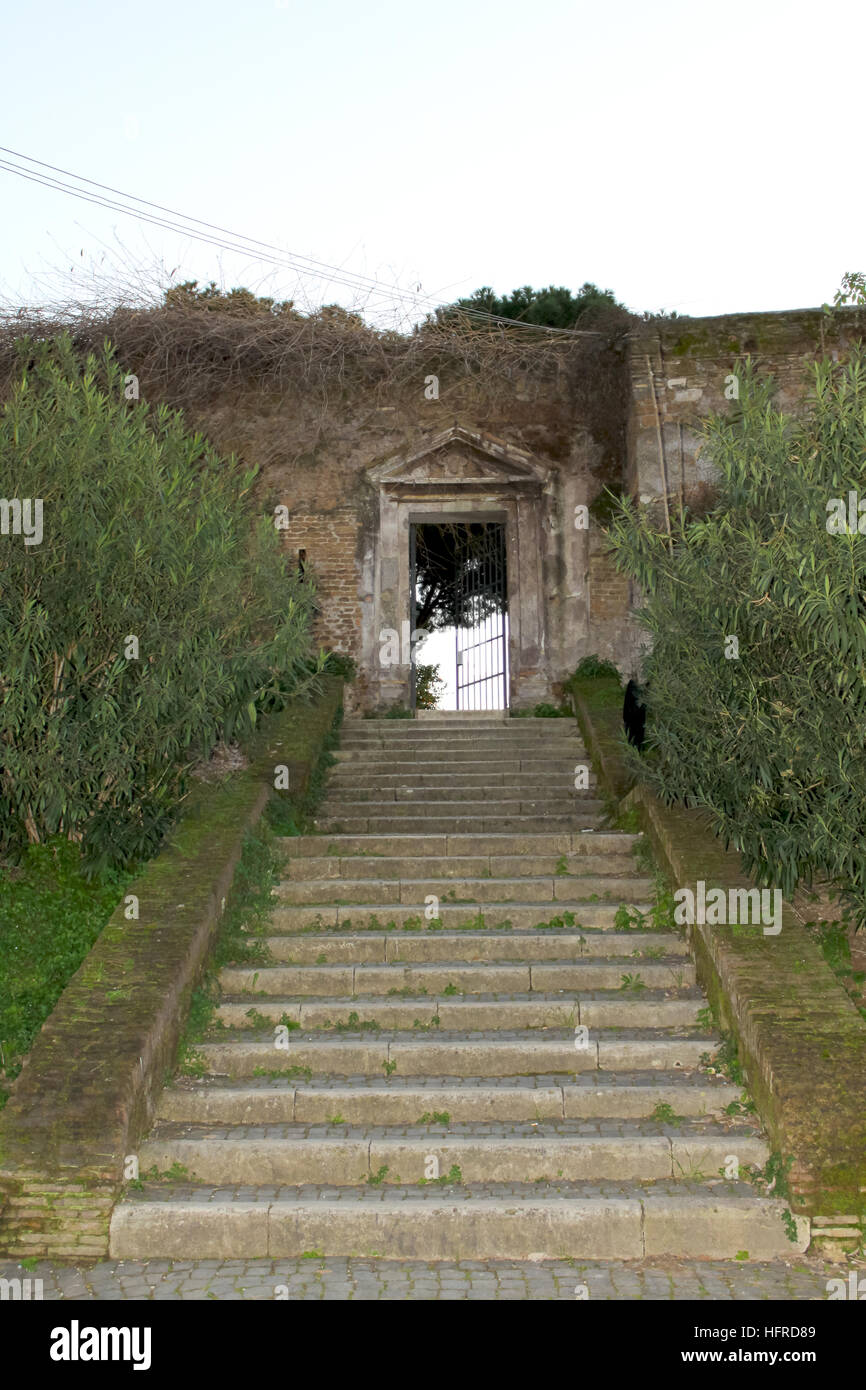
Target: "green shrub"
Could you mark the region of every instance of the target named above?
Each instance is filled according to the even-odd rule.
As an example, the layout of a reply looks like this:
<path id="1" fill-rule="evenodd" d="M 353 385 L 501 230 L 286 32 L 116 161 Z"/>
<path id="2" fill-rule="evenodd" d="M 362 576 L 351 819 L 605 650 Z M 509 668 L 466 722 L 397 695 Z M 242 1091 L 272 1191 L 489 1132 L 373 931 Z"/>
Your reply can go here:
<path id="1" fill-rule="evenodd" d="M 627 504 L 610 532 L 618 566 L 636 578 L 647 599 L 639 618 L 653 636 L 653 651 L 643 664 L 651 685 L 653 759 L 640 775 L 667 801 L 708 808 L 721 839 L 741 852 L 744 870 L 762 886 L 779 887 L 786 895 L 816 875 L 838 884 L 860 923 L 866 920 L 866 859 L 862 851 L 866 814 L 866 601 L 866 539 L 858 530 L 830 533 L 831 501 L 866 492 L 866 354 L 858 348 L 847 365 L 824 362 L 814 367 L 814 388 L 803 417 L 791 418 L 773 408 L 772 382 L 758 378 L 749 362 L 738 364 L 739 401 L 729 414 L 706 422 L 704 443 L 721 476 L 718 505 L 704 517 L 678 513 L 670 541 L 656 513 Z"/>
<path id="2" fill-rule="evenodd" d="M 338 676 L 351 683 L 356 679 L 357 671 L 356 662 L 352 657 L 342 653 L 329 652 L 325 662 L 324 669 L 327 674 Z"/>
<path id="3" fill-rule="evenodd" d="M 69 338 L 20 345 L 25 367 L 0 416 L 0 459 L 5 497 L 43 498 L 43 541 L 26 547 L 21 536 L 0 536 L 0 686 L 2 690 L 3 796 L 0 802 L 0 847 L 16 850 L 59 834 L 81 840 L 91 871 L 144 858 L 155 850 L 184 793 L 185 772 L 219 738 L 231 739 L 252 728 L 259 712 L 280 706 L 288 695 L 312 684 L 320 665 L 309 640 L 314 591 L 287 568 L 272 518 L 256 517 L 250 491 L 256 474 L 218 456 L 200 435 L 188 434 L 180 414 L 124 399 L 124 375 L 107 345 L 102 357 L 78 361 Z"/>
<path id="4" fill-rule="evenodd" d="M 590 655 L 581 661 L 570 678 L 564 684 L 564 688 L 568 689 L 574 681 L 586 679 L 607 678 L 613 678 L 620 682 L 621 678 L 617 669 L 613 664 L 594 655 Z"/>

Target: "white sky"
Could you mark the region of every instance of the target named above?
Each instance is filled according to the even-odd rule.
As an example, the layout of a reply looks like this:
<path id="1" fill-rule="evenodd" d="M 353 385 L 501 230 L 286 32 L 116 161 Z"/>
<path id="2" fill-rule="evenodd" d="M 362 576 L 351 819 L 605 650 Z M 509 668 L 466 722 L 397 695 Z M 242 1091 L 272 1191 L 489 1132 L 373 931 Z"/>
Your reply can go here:
<path id="1" fill-rule="evenodd" d="M 159 0 L 128 7 L 93 0 L 47 0 L 5 12 L 0 144 L 285 249 L 446 300 L 488 283 L 501 293 L 519 285 L 599 283 L 635 309 L 705 313 L 810 306 L 829 299 L 846 270 L 866 269 L 863 229 L 866 188 L 860 170 L 865 10 L 860 0 L 687 0 L 592 0 L 436 0 L 435 4 L 341 0 Z M 13 305 L 51 297 L 45 269 L 75 267 L 78 280 L 121 244 L 136 261 L 160 259 L 181 278 L 246 285 L 303 302 L 354 302 L 354 292 L 280 271 L 274 278 L 247 256 L 217 251 L 0 172 L 0 294 Z"/>

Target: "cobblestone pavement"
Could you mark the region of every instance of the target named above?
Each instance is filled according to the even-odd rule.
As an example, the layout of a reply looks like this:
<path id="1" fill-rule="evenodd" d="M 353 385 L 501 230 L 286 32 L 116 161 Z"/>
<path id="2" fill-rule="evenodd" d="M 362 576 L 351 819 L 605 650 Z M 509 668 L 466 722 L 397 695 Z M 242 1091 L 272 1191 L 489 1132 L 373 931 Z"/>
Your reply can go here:
<path id="1" fill-rule="evenodd" d="M 802 1255 L 791 1262 L 751 1263 L 669 1260 L 634 1262 L 505 1261 L 432 1263 L 318 1257 L 286 1260 L 112 1261 L 77 1267 L 40 1262 L 28 1270 L 13 1262 L 0 1263 L 0 1278 L 41 1279 L 46 1300 L 222 1300 L 316 1299 L 341 1300 L 527 1300 L 794 1300 L 819 1301 L 828 1299 L 828 1279 L 847 1279 L 850 1266 L 830 1264 Z"/>

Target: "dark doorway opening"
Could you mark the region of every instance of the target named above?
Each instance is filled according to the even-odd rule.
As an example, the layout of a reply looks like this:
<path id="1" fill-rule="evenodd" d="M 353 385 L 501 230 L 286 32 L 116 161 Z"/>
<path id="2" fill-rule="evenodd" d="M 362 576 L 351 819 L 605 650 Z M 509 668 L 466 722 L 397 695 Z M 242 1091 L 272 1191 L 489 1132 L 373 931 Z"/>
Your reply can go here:
<path id="1" fill-rule="evenodd" d="M 412 598 L 411 628 L 429 634 L 413 648 L 412 701 L 417 709 L 468 710 L 500 710 L 508 707 L 508 628 L 505 524 L 500 522 L 433 522 L 410 524 L 410 591 Z"/>

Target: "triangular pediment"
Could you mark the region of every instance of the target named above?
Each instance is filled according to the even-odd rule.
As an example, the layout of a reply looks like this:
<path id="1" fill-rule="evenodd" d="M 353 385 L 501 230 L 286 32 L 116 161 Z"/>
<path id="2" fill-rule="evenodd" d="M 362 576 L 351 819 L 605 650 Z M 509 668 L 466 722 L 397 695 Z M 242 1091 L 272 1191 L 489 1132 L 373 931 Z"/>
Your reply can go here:
<path id="1" fill-rule="evenodd" d="M 529 453 L 494 437 L 456 425 L 426 441 L 416 449 L 396 456 L 368 470 L 371 480 L 384 485 L 455 486 L 518 484 L 541 484 L 544 472 Z"/>

